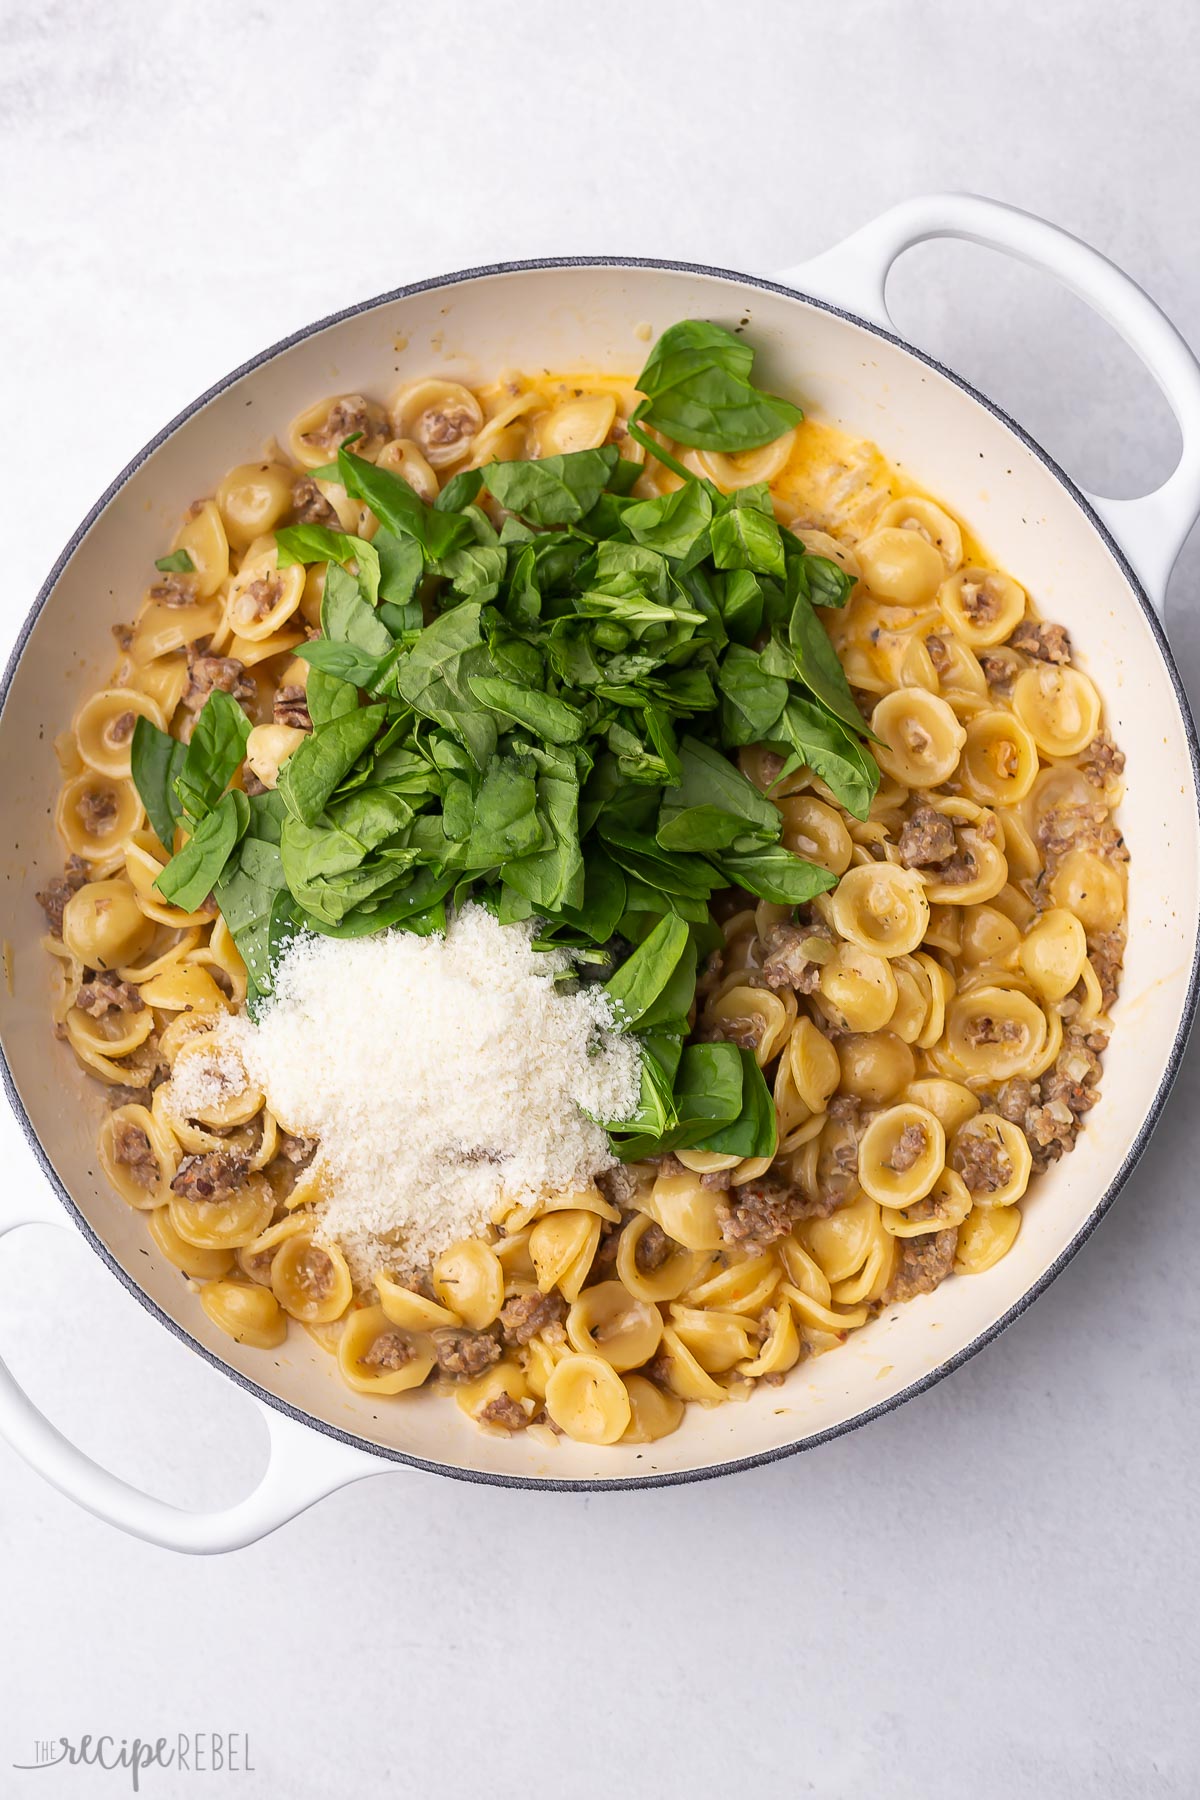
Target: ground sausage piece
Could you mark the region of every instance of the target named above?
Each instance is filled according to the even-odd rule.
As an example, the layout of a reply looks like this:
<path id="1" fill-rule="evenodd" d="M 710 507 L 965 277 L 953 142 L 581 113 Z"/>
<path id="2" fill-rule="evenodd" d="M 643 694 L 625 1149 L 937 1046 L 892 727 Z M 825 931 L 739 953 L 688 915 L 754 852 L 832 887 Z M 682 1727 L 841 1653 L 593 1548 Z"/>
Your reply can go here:
<path id="1" fill-rule="evenodd" d="M 397 1371 L 413 1360 L 416 1353 L 411 1343 L 397 1330 L 383 1331 L 374 1341 L 360 1359 L 362 1366 L 376 1370 Z"/>
<path id="2" fill-rule="evenodd" d="M 435 1330 L 432 1335 L 439 1372 L 460 1379 L 473 1379 L 500 1359 L 501 1347 L 495 1336 L 485 1331 L 475 1331 L 458 1327 L 444 1327 Z"/>
<path id="3" fill-rule="evenodd" d="M 1007 694 L 1021 666 L 1012 658 L 1000 653 L 982 651 L 977 658 L 989 686 Z"/>
<path id="4" fill-rule="evenodd" d="M 81 795 L 77 803 L 76 809 L 84 829 L 91 836 L 102 835 L 116 817 L 118 805 L 116 796 L 108 789 L 87 789 Z"/>
<path id="5" fill-rule="evenodd" d="M 925 1153 L 927 1147 L 925 1130 L 919 1124 L 911 1124 L 904 1127 L 889 1160 L 889 1165 L 895 1172 L 905 1172 L 914 1166 Z"/>
<path id="6" fill-rule="evenodd" d="M 182 698 L 182 704 L 191 712 L 199 712 L 214 688 L 224 691 L 240 702 L 253 697 L 257 691 L 253 680 L 245 676 L 245 666 L 238 658 L 214 656 L 197 650 L 194 644 L 188 647 L 188 685 Z"/>
<path id="7" fill-rule="evenodd" d="M 701 1174 L 700 1180 L 703 1187 L 722 1191 L 727 1191 L 731 1184 L 732 1169 L 728 1168 L 709 1171 Z"/>
<path id="8" fill-rule="evenodd" d="M 963 580 L 961 587 L 961 605 L 968 618 L 977 626 L 989 625 L 998 617 L 1002 603 L 993 583 L 986 576 L 980 581 Z"/>
<path id="9" fill-rule="evenodd" d="M 1034 1170 L 1040 1173 L 1074 1147 L 1082 1114 L 1091 1108 L 1099 1098 L 1100 1054 L 1108 1043 L 1104 1032 L 1072 1025 L 1067 1027 L 1063 1047 L 1053 1068 L 1036 1083 L 1017 1078 L 1003 1085 L 995 1101 L 996 1110 L 1012 1122 L 1020 1125 L 1030 1145 Z"/>
<path id="10" fill-rule="evenodd" d="M 668 1261 L 674 1248 L 673 1241 L 657 1223 L 651 1222 L 639 1240 L 635 1252 L 635 1264 L 639 1272 L 646 1274 L 654 1273 Z"/>
<path id="11" fill-rule="evenodd" d="M 596 1177 L 597 1184 L 608 1201 L 619 1208 L 628 1206 L 637 1190 L 637 1178 L 626 1165 L 618 1164 L 612 1168 L 602 1171 Z"/>
<path id="12" fill-rule="evenodd" d="M 990 1194 L 1003 1187 L 1013 1176 L 1012 1163 L 1002 1143 L 997 1138 L 982 1132 L 976 1133 L 966 1131 L 959 1134 L 952 1155 L 952 1164 L 971 1194 Z"/>
<path id="13" fill-rule="evenodd" d="M 950 819 L 932 806 L 922 805 L 917 807 L 902 829 L 899 840 L 900 857 L 907 867 L 912 868 L 943 863 L 955 855 L 956 843 L 953 825 Z"/>
<path id="14" fill-rule="evenodd" d="M 761 1180 L 747 1182 L 730 1191 L 730 1197 L 717 1201 L 717 1213 L 723 1238 L 727 1244 L 747 1248 L 764 1248 L 789 1234 L 795 1222 L 802 1217 L 811 1216 L 810 1205 L 801 1189 L 765 1175 Z"/>
<path id="15" fill-rule="evenodd" d="M 36 893 L 36 899 L 45 914 L 50 929 L 54 936 L 61 937 L 63 912 L 67 901 L 87 883 L 87 866 L 84 859 L 73 855 L 68 862 L 63 876 L 52 878 L 45 889 Z"/>
<path id="16" fill-rule="evenodd" d="M 185 1197 L 215 1204 L 224 1201 L 242 1186 L 249 1169 L 249 1158 L 230 1152 L 209 1152 L 185 1157 L 170 1185 L 173 1192 Z"/>
<path id="17" fill-rule="evenodd" d="M 935 671 L 940 677 L 948 673 L 952 665 L 949 651 L 944 639 L 936 634 L 931 634 L 925 641 L 928 652 Z"/>
<path id="18" fill-rule="evenodd" d="M 111 1010 L 122 1012 L 136 1012 L 143 1009 L 143 1001 L 136 986 L 121 980 L 113 973 L 101 973 L 82 984 L 76 996 L 75 1005 L 82 1011 L 98 1019 Z"/>
<path id="19" fill-rule="evenodd" d="M 114 1160 L 129 1169 L 131 1177 L 137 1184 L 147 1189 L 155 1188 L 159 1178 L 158 1163 L 148 1135 L 144 1129 L 128 1120 L 118 1120 L 114 1123 L 112 1142 Z"/>
<path id="20" fill-rule="evenodd" d="M 524 1429 L 530 1422 L 522 1406 L 505 1391 L 501 1391 L 481 1409 L 477 1416 L 478 1422 L 484 1425 L 497 1427 L 510 1431 Z"/>
<path id="21" fill-rule="evenodd" d="M 149 593 L 152 600 L 171 607 L 180 607 L 192 604 L 196 599 L 196 585 L 195 578 L 183 572 L 168 571 L 150 588 Z"/>
<path id="22" fill-rule="evenodd" d="M 1107 1012 L 1116 998 L 1126 942 L 1126 932 L 1119 927 L 1111 931 L 1093 934 L 1088 940 L 1089 959 L 1100 985 L 1102 1007 Z"/>
<path id="23" fill-rule="evenodd" d="M 790 988 L 801 994 L 811 994 L 818 986 L 822 964 L 811 957 L 805 947 L 815 938 L 830 939 L 828 929 L 822 924 L 791 924 L 783 923 L 770 928 L 765 940 L 766 955 L 763 961 L 762 976 L 768 987 L 773 989 Z"/>
<path id="24" fill-rule="evenodd" d="M 560 1322 L 565 1315 L 566 1307 L 561 1295 L 555 1292 L 545 1294 L 530 1293 L 514 1296 L 506 1302 L 500 1314 L 500 1321 L 506 1343 L 524 1345 L 548 1325 Z"/>
<path id="25" fill-rule="evenodd" d="M 881 1298 L 882 1306 L 905 1301 L 919 1294 L 931 1292 L 951 1273 L 957 1245 L 958 1230 L 952 1227 L 938 1232 L 896 1240 L 896 1258 L 891 1278 Z"/>
<path id="26" fill-rule="evenodd" d="M 749 1050 L 756 1050 L 766 1030 L 766 1019 L 756 1015 L 737 1015 L 728 1018 L 706 1023 L 702 1035 L 705 1042 L 728 1042 Z"/>
<path id="27" fill-rule="evenodd" d="M 1070 662 L 1071 650 L 1069 634 L 1061 625 L 1024 619 L 1016 628 L 1008 641 L 1012 648 L 1041 660 L 1060 665 Z"/>
<path id="28" fill-rule="evenodd" d="M 243 790 L 248 797 L 255 797 L 268 791 L 265 785 L 248 766 L 243 769 L 242 781 L 243 785 Z"/>
<path id="29" fill-rule="evenodd" d="M 334 508 L 311 477 L 305 476 L 296 481 L 292 490 L 292 505 L 298 521 L 322 524 L 340 531 L 340 521 Z"/>
<path id="30" fill-rule="evenodd" d="M 1103 790 L 1122 775 L 1126 758 L 1106 732 L 1101 731 L 1090 743 L 1080 761 L 1080 769 L 1088 782 Z"/>
<path id="31" fill-rule="evenodd" d="M 273 709 L 274 723 L 306 731 L 312 731 L 312 723 L 304 687 L 298 684 L 285 684 L 278 689 L 275 695 Z"/>
<path id="32" fill-rule="evenodd" d="M 309 1162 L 317 1149 L 317 1140 L 286 1132 L 280 1132 L 278 1142 L 277 1154 L 293 1165 L 298 1166 Z"/>
<path id="33" fill-rule="evenodd" d="M 971 1045 L 993 1044 L 1017 1041 L 1022 1035 L 1022 1028 L 1016 1020 L 1002 1020 L 998 1022 L 988 1013 L 970 1020 L 965 1028 L 964 1034 Z"/>
<path id="34" fill-rule="evenodd" d="M 1101 802 L 1087 803 L 1065 802 L 1048 810 L 1037 823 L 1036 839 L 1050 862 L 1076 849 L 1088 850 L 1104 858 L 1126 861 L 1129 856 L 1121 833 L 1110 821 L 1108 810 Z"/>
<path id="35" fill-rule="evenodd" d="M 336 450 L 347 437 L 357 435 L 368 441 L 375 433 L 369 402 L 360 394 L 351 394 L 338 399 L 330 409 L 324 426 L 320 432 L 305 433 L 305 441 L 331 451 Z M 359 455 L 364 451 L 364 441 L 352 446 Z"/>

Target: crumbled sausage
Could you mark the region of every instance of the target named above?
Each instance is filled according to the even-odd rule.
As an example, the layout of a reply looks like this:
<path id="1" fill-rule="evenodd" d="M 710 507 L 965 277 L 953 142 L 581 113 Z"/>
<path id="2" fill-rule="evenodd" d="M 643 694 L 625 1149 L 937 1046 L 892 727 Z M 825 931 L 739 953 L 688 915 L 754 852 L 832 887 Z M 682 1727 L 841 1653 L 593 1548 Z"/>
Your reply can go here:
<path id="1" fill-rule="evenodd" d="M 952 821 L 931 805 L 919 805 L 902 828 L 899 840 L 900 857 L 907 867 L 914 868 L 944 863 L 955 855 L 956 840 Z"/>
<path id="2" fill-rule="evenodd" d="M 1014 658 L 999 651 L 981 651 L 978 656 L 979 663 L 989 687 L 1007 695 L 1020 669 L 1020 665 Z"/>
<path id="3" fill-rule="evenodd" d="M 268 791 L 266 786 L 247 765 L 243 770 L 242 778 L 243 790 L 248 797 L 255 797 Z"/>
<path id="4" fill-rule="evenodd" d="M 80 986 L 74 1003 L 78 1009 L 98 1019 L 109 1011 L 136 1012 L 142 1010 L 144 1005 L 138 988 L 133 984 L 122 980 L 114 974 L 106 972 L 94 975 Z"/>
<path id="5" fill-rule="evenodd" d="M 1008 641 L 1012 648 L 1041 660 L 1060 665 L 1070 662 L 1071 650 L 1069 634 L 1061 625 L 1025 619 L 1018 624 Z"/>
<path id="6" fill-rule="evenodd" d="M 192 604 L 196 598 L 196 583 L 194 577 L 183 572 L 170 571 L 164 574 L 161 580 L 152 585 L 149 591 L 150 599 L 171 607 L 180 607 Z"/>
<path id="7" fill-rule="evenodd" d="M 77 803 L 76 809 L 84 830 L 91 836 L 101 836 L 110 828 L 117 814 L 118 806 L 117 798 L 110 788 L 94 789 L 84 789 Z"/>
<path id="8" fill-rule="evenodd" d="M 964 612 L 974 625 L 981 627 L 992 624 L 1001 612 L 1002 596 L 997 590 L 994 582 L 986 576 L 980 581 L 963 580 L 961 587 L 961 604 Z"/>
<path id="9" fill-rule="evenodd" d="M 811 956 L 814 939 L 829 940 L 831 935 L 823 922 L 815 921 L 810 924 L 778 924 L 768 931 L 765 941 L 766 954 L 763 960 L 762 977 L 771 989 L 791 988 L 799 994 L 811 994 L 818 986 L 822 963 Z"/>
<path id="10" fill-rule="evenodd" d="M 224 691 L 240 702 L 253 698 L 257 691 L 253 679 L 246 676 L 244 664 L 238 658 L 213 656 L 199 650 L 195 644 L 188 647 L 188 685 L 182 697 L 183 706 L 193 712 L 199 712 L 214 688 Z"/>
<path id="11" fill-rule="evenodd" d="M 565 1315 L 566 1307 L 561 1295 L 554 1291 L 546 1294 L 528 1293 L 514 1296 L 506 1302 L 499 1316 L 505 1340 L 508 1344 L 524 1345 L 547 1326 L 560 1322 Z"/>
<path id="12" fill-rule="evenodd" d="M 306 731 L 311 731 L 312 723 L 304 687 L 298 684 L 285 684 L 276 691 L 273 707 L 274 723 Z"/>
<path id="13" fill-rule="evenodd" d="M 994 1101 L 997 1112 L 1022 1128 L 1030 1146 L 1034 1170 L 1040 1173 L 1074 1147 L 1082 1114 L 1091 1108 L 1099 1098 L 1100 1056 L 1107 1044 L 1107 1034 L 1093 1027 L 1070 1024 L 1065 1030 L 1063 1046 L 1053 1068 L 1036 1083 L 1017 1078 L 1003 1085 Z"/>
<path id="14" fill-rule="evenodd" d="M 596 1178 L 597 1184 L 608 1201 L 619 1208 L 627 1206 L 632 1200 L 638 1185 L 637 1177 L 627 1165 L 617 1163 L 614 1167 L 600 1172 Z"/>
<path id="15" fill-rule="evenodd" d="M 760 1015 L 738 1015 L 731 1017 L 706 1021 L 700 1034 L 705 1042 L 729 1042 L 747 1050 L 756 1050 L 766 1030 L 766 1020 Z"/>
<path id="16" fill-rule="evenodd" d="M 700 1178 L 702 1187 L 723 1191 L 727 1191 L 731 1184 L 731 1176 L 732 1172 L 730 1168 L 716 1169 L 702 1173 Z"/>
<path id="17" fill-rule="evenodd" d="M 958 1134 L 952 1154 L 952 1165 L 972 1195 L 994 1193 L 1011 1180 L 1013 1173 L 1012 1162 L 1004 1145 L 993 1127 L 992 1131 L 963 1131 Z"/>
<path id="18" fill-rule="evenodd" d="M 935 633 L 926 638 L 926 647 L 935 671 L 939 677 L 948 673 L 952 666 L 952 660 L 945 640 Z"/>
<path id="19" fill-rule="evenodd" d="M 474 435 L 475 426 L 473 413 L 464 406 L 433 410 L 425 414 L 427 443 L 440 447 L 458 444 L 464 437 L 468 438 Z"/>
<path id="20" fill-rule="evenodd" d="M 432 1336 L 438 1369 L 442 1373 L 458 1379 L 472 1379 L 499 1360 L 501 1353 L 500 1343 L 492 1333 L 453 1326 L 434 1329 Z"/>
<path id="21" fill-rule="evenodd" d="M 61 937 L 63 913 L 68 900 L 86 884 L 88 878 L 87 865 L 83 859 L 73 855 L 68 861 L 64 874 L 49 881 L 45 889 L 37 892 L 35 898 L 45 914 L 50 931 L 56 936 Z"/>
<path id="22" fill-rule="evenodd" d="M 1107 732 L 1101 731 L 1091 742 L 1082 756 L 1079 766 L 1087 781 L 1100 789 L 1105 789 L 1123 773 L 1126 759 L 1123 752 L 1119 750 Z"/>
<path id="23" fill-rule="evenodd" d="M 159 1050 L 157 1034 L 152 1033 L 149 1038 L 126 1056 L 115 1060 L 115 1066 L 129 1077 L 127 1086 L 136 1091 L 136 1098 L 143 1100 L 147 1091 L 153 1091 L 168 1078 L 170 1071 L 168 1063 Z"/>
<path id="24" fill-rule="evenodd" d="M 237 623 L 251 624 L 262 621 L 279 603 L 282 593 L 282 582 L 278 575 L 269 574 L 255 578 L 242 589 L 235 602 L 234 617 Z"/>
<path id="25" fill-rule="evenodd" d="M 369 401 L 362 394 L 350 394 L 337 399 L 330 409 L 323 425 L 319 430 L 305 433 L 304 442 L 332 453 L 349 437 L 355 436 L 362 440 L 369 440 L 377 434 L 378 407 L 373 410 Z M 360 455 L 364 449 L 364 442 L 360 441 L 353 447 Z"/>
<path id="26" fill-rule="evenodd" d="M 298 522 L 318 523 L 340 531 L 340 521 L 334 508 L 311 477 L 303 476 L 294 483 L 292 491 L 292 506 Z"/>
<path id="27" fill-rule="evenodd" d="M 1108 810 L 1101 802 L 1064 802 L 1048 809 L 1038 822 L 1036 833 L 1037 840 L 1049 862 L 1077 849 L 1090 851 L 1108 860 L 1128 861 L 1128 854 L 1122 834 L 1110 820 Z"/>
<path id="28" fill-rule="evenodd" d="M 1023 1036 L 1022 1027 L 1016 1020 L 1008 1019 L 997 1020 L 991 1014 L 981 1014 L 969 1020 L 964 1029 L 964 1035 L 973 1046 L 1015 1042 Z"/>
<path id="29" fill-rule="evenodd" d="M 1110 931 L 1092 934 L 1088 940 L 1089 960 L 1100 984 L 1102 1008 L 1107 1011 L 1116 999 L 1126 943 L 1126 934 L 1123 928 L 1118 927 Z"/>
<path id="30" fill-rule="evenodd" d="M 149 1137 L 145 1130 L 131 1121 L 123 1119 L 113 1123 L 112 1152 L 115 1161 L 128 1168 L 132 1179 L 143 1188 L 150 1189 L 155 1187 L 159 1178 L 158 1162 Z"/>
<path id="31" fill-rule="evenodd" d="M 386 1330 L 378 1335 L 360 1360 L 364 1367 L 386 1371 L 396 1371 L 406 1366 L 416 1356 L 415 1348 L 399 1330 Z"/>
<path id="32" fill-rule="evenodd" d="M 891 1278 L 881 1298 L 883 1306 L 906 1301 L 917 1295 L 933 1291 L 952 1271 L 958 1236 L 957 1228 L 950 1227 L 940 1231 L 896 1240 L 896 1257 Z"/>
<path id="33" fill-rule="evenodd" d="M 812 1215 L 810 1201 L 800 1188 L 769 1176 L 744 1183 L 717 1202 L 717 1216 L 725 1243 L 736 1247 L 763 1248 L 788 1235 L 797 1220 Z"/>
<path id="34" fill-rule="evenodd" d="M 650 1274 L 658 1270 L 669 1260 L 674 1248 L 673 1241 L 657 1223 L 651 1222 L 637 1242 L 634 1260 L 638 1271 L 644 1274 Z"/>
<path id="35" fill-rule="evenodd" d="M 249 1158 L 233 1152 L 208 1152 L 185 1157 L 171 1183 L 171 1191 L 184 1197 L 215 1204 L 226 1200 L 242 1186 L 249 1169 Z"/>
<path id="36" fill-rule="evenodd" d="M 927 1147 L 925 1130 L 918 1124 L 909 1124 L 904 1127 L 889 1159 L 889 1166 L 898 1173 L 905 1172 L 914 1166 L 925 1153 Z"/>
<path id="37" fill-rule="evenodd" d="M 503 1389 L 481 1409 L 477 1416 L 478 1422 L 484 1425 L 501 1428 L 509 1432 L 524 1429 L 530 1421 L 522 1405 Z"/>
<path id="38" fill-rule="evenodd" d="M 134 636 L 134 626 L 129 623 L 117 623 L 111 627 L 111 631 L 118 648 L 123 652 L 129 652 Z"/>

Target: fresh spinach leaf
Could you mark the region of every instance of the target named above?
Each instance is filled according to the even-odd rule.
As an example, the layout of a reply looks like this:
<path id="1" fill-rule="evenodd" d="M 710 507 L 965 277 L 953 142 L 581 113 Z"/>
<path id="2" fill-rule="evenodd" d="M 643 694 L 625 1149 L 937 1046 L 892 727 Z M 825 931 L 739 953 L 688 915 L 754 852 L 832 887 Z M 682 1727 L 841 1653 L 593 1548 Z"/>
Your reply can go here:
<path id="1" fill-rule="evenodd" d="M 676 970 L 691 948 L 691 939 L 687 926 L 681 919 L 670 915 L 661 919 L 654 929 L 621 966 L 603 989 L 620 1029 L 629 1029 L 650 1011 L 667 988 Z"/>
<path id="2" fill-rule="evenodd" d="M 825 869 L 804 860 L 777 843 L 744 850 L 722 850 L 711 857 L 730 885 L 739 886 L 760 898 L 776 904 L 801 905 L 837 884 L 837 877 Z"/>
<path id="3" fill-rule="evenodd" d="M 695 1140 L 695 1147 L 709 1153 L 744 1157 L 773 1157 L 777 1149 L 777 1116 L 770 1092 L 752 1050 L 737 1047 L 742 1066 L 742 1094 L 741 1109 L 736 1120 L 713 1133 Z"/>
<path id="4" fill-rule="evenodd" d="M 303 825 L 315 825 L 335 789 L 376 735 L 385 719 L 386 707 L 377 703 L 329 720 L 306 737 L 282 766 L 277 788 L 291 816 Z"/>
<path id="5" fill-rule="evenodd" d="M 135 723 L 131 745 L 131 769 L 133 781 L 144 806 L 151 825 L 163 848 L 170 854 L 180 811 L 176 782 L 184 763 L 186 748 L 179 740 L 162 731 L 143 715 L 139 715 Z"/>
<path id="6" fill-rule="evenodd" d="M 189 553 L 184 549 L 180 549 L 155 560 L 155 568 L 159 571 L 165 573 L 195 573 L 195 565 Z"/>
<path id="7" fill-rule="evenodd" d="M 231 789 L 201 819 L 189 839 L 159 874 L 153 886 L 164 899 L 188 912 L 195 912 L 213 891 L 225 865 L 249 822 L 249 805 L 245 793 Z"/>
<path id="8" fill-rule="evenodd" d="M 219 689 L 212 689 L 197 719 L 178 774 L 176 789 L 185 814 L 198 821 L 216 805 L 243 759 L 251 726 L 240 705 L 227 693 Z"/>
<path id="9" fill-rule="evenodd" d="M 748 344 L 717 324 L 687 319 L 667 329 L 657 341 L 636 384 L 646 400 L 634 416 L 688 447 L 734 454 L 767 445 L 800 423 L 804 414 L 794 404 L 758 391 L 749 380 L 755 354 Z"/>
<path id="10" fill-rule="evenodd" d="M 615 446 L 610 445 L 547 457 L 534 461 L 499 462 L 488 465 L 484 474 L 490 492 L 500 505 L 536 526 L 569 525 L 581 519 L 593 508 L 616 468 L 620 453 Z"/>

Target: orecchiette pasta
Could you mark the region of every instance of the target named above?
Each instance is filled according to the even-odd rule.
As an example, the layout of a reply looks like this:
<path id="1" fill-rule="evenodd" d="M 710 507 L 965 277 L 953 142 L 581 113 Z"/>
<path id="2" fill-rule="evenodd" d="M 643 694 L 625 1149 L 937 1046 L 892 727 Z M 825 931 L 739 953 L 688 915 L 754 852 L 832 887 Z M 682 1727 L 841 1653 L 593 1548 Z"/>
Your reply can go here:
<path id="1" fill-rule="evenodd" d="M 696 1042 L 729 1039 L 754 1055 L 777 1126 L 773 1157 L 690 1143 L 571 1192 L 499 1197 L 489 1225 L 445 1249 L 421 1275 L 379 1267 L 365 1289 L 322 1220 L 330 1183 L 318 1151 L 210 1052 L 213 1021 L 246 1005 L 251 977 L 211 898 L 174 906 L 155 887 L 168 856 L 131 780 L 131 745 L 141 717 L 186 743 L 214 680 L 244 708 L 250 733 L 235 788 L 272 789 L 307 737 L 319 690 L 299 649 L 321 624 L 327 565 L 282 561 L 276 533 L 306 521 L 371 542 L 381 523 L 331 467 L 342 444 L 431 502 L 458 471 L 483 470 L 479 517 L 504 523 L 486 493 L 486 468 L 498 459 L 560 457 L 616 443 L 638 500 L 672 492 L 680 478 L 627 430 L 640 396 L 623 377 L 508 375 L 481 387 L 438 376 L 406 381 L 387 401 L 357 392 L 320 398 L 259 458 L 239 463 L 181 519 L 164 575 L 147 590 L 106 680 L 85 697 L 57 748 L 63 773 L 55 818 L 70 863 L 41 896 L 51 927 L 57 1031 L 113 1101 L 99 1132 L 99 1163 L 120 1199 L 144 1214 L 154 1252 L 197 1284 L 207 1321 L 243 1346 L 274 1350 L 297 1320 L 371 1404 L 436 1381 L 452 1388 L 464 1416 L 489 1432 L 542 1428 L 592 1446 L 647 1445 L 677 1429 L 687 1407 L 741 1398 L 954 1272 L 983 1275 L 1011 1249 L 1040 1174 L 1068 1149 L 1094 1100 L 1124 945 L 1127 855 L 1111 814 L 1121 800 L 1123 758 L 1104 730 L 1098 689 L 1071 660 L 1067 633 L 1036 618 L 1023 587 L 989 561 L 945 507 L 904 487 L 880 452 L 809 419 L 761 448 L 730 456 L 649 439 L 725 494 L 769 482 L 777 519 L 855 580 L 848 604 L 819 614 L 871 726 L 880 780 L 864 816 L 851 816 L 821 776 L 773 740 L 743 745 L 736 765 L 779 813 L 781 845 L 837 878 L 831 889 L 800 909 L 735 891 L 716 899 L 693 1022 Z"/>

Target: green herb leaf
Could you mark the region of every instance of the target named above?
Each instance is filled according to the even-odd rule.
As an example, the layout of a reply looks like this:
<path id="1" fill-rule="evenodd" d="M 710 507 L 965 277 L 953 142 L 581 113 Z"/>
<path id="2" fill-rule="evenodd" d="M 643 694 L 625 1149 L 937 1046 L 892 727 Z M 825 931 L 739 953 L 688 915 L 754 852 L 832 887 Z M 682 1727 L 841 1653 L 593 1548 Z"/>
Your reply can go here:
<path id="1" fill-rule="evenodd" d="M 186 748 L 179 740 L 162 731 L 143 715 L 139 715 L 135 723 L 131 746 L 131 767 L 132 777 L 152 827 L 162 846 L 170 855 L 180 810 L 176 789 L 176 782 L 184 763 Z"/>
<path id="2" fill-rule="evenodd" d="M 340 782 L 375 737 L 386 717 L 386 707 L 374 704 L 329 720 L 306 737 L 282 766 L 277 789 L 292 817 L 303 824 L 314 825 Z"/>
<path id="3" fill-rule="evenodd" d="M 717 324 L 689 319 L 671 327 L 656 342 L 636 385 L 649 402 L 634 414 L 675 441 L 696 448 L 733 454 L 763 446 L 800 423 L 803 416 L 798 406 L 758 391 L 749 380 L 754 358 L 752 347 Z"/>
<path id="4" fill-rule="evenodd" d="M 213 891 L 229 857 L 249 822 L 249 805 L 246 794 L 231 789 L 200 821 L 191 837 L 160 873 L 154 884 L 156 890 L 164 899 L 188 912 L 196 911 Z"/>
<path id="5" fill-rule="evenodd" d="M 155 560 L 155 568 L 164 573 L 195 573 L 195 565 L 189 553 L 184 549 L 180 549 Z"/>
<path id="6" fill-rule="evenodd" d="M 582 519 L 594 506 L 616 468 L 620 456 L 616 446 L 608 445 L 599 448 L 552 456 L 533 461 L 498 462 L 488 465 L 484 474 L 490 492 L 499 504 L 536 526 L 567 525 Z"/>
<path id="7" fill-rule="evenodd" d="M 779 844 L 772 844 L 744 851 L 723 850 L 712 857 L 730 885 L 739 886 L 760 898 L 776 904 L 793 905 L 803 904 L 837 884 L 837 877 L 829 871 L 803 860 Z"/>
<path id="8" fill-rule="evenodd" d="M 686 924 L 678 917 L 668 916 L 663 918 L 614 975 L 604 990 L 620 1029 L 629 1029 L 650 1011 L 667 988 L 676 970 L 689 951 L 691 940 Z"/>
<path id="9" fill-rule="evenodd" d="M 753 1052 L 737 1046 L 742 1066 L 742 1097 L 739 1115 L 734 1122 L 713 1133 L 694 1140 L 695 1147 L 709 1153 L 744 1157 L 773 1157 L 777 1149 L 777 1117 L 772 1098 Z"/>
<path id="10" fill-rule="evenodd" d="M 184 812 L 194 820 L 199 820 L 217 803 L 243 759 L 251 726 L 240 705 L 227 693 L 219 689 L 212 689 L 197 719 L 179 771 L 176 787 Z"/>

